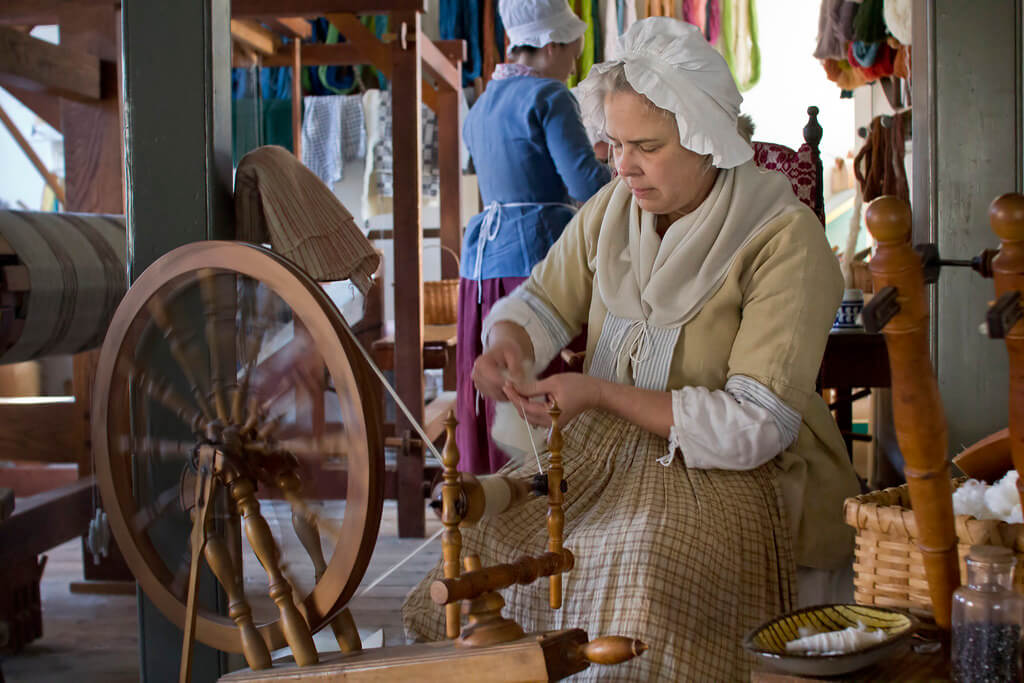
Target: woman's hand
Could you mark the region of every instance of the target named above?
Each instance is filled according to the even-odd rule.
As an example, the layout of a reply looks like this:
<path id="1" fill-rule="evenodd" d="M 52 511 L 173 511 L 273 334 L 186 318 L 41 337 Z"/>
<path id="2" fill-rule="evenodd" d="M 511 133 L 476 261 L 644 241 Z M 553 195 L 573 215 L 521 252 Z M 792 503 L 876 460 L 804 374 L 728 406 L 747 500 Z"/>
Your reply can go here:
<path id="1" fill-rule="evenodd" d="M 520 345 L 510 340 L 501 340 L 492 343 L 488 349 L 475 360 L 471 376 L 475 385 L 483 396 L 496 401 L 504 401 L 508 400 L 504 391 L 505 385 L 511 380 L 517 381 L 522 379 L 523 368 L 525 359 Z"/>
<path id="2" fill-rule="evenodd" d="M 528 364 L 532 367 L 534 359 L 532 342 L 523 327 L 510 321 L 502 321 L 495 323 L 488 334 L 485 352 L 474 361 L 471 377 L 479 392 L 486 397 L 495 401 L 507 401 L 503 389 L 507 380 L 520 381 L 524 379 L 524 367 Z"/>
<path id="3" fill-rule="evenodd" d="M 504 395 L 517 406 L 531 424 L 545 427 L 550 426 L 551 422 L 548 412 L 551 400 L 556 401 L 561 413 L 560 422 L 564 425 L 585 410 L 601 407 L 603 393 L 607 382 L 588 375 L 577 373 L 562 373 L 540 380 L 534 381 L 506 382 L 504 386 Z M 544 398 L 544 402 L 536 402 L 529 399 L 540 396 Z"/>

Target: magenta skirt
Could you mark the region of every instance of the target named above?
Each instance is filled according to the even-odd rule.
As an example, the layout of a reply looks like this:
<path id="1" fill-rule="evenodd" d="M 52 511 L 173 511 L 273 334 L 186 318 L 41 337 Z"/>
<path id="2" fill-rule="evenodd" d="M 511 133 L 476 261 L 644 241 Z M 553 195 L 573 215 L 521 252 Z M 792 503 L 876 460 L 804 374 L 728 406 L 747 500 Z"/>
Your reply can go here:
<path id="1" fill-rule="evenodd" d="M 527 278 L 521 277 L 483 279 L 479 284 L 481 303 L 477 303 L 478 281 L 461 278 L 459 290 L 457 345 L 457 400 L 456 415 L 458 422 L 456 440 L 460 455 L 459 470 L 478 474 L 494 473 L 509 460 L 490 438 L 490 429 L 494 416 L 494 402 L 481 396 L 478 401 L 471 375 L 474 362 L 482 352 L 482 323 L 495 303 L 510 293 Z M 552 361 L 542 376 L 569 371 L 567 365 L 558 357 Z M 585 331 L 568 346 L 575 351 L 585 350 Z"/>

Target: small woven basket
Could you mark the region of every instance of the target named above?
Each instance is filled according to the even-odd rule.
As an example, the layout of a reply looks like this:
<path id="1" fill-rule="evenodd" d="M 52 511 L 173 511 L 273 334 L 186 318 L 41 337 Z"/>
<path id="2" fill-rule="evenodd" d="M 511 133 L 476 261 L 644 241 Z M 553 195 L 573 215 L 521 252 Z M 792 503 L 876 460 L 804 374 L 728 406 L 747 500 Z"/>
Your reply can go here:
<path id="1" fill-rule="evenodd" d="M 854 572 L 854 598 L 860 604 L 911 609 L 931 615 L 932 607 L 922 558 L 917 546 L 917 525 L 911 507 L 908 487 L 904 485 L 846 499 L 844 507 L 845 522 L 856 529 Z M 971 546 L 980 544 L 1010 547 L 1018 558 L 1018 565 L 1014 575 L 1014 589 L 1024 595 L 1024 524 L 1010 524 L 997 520 L 979 520 L 969 515 L 957 515 L 955 521 L 960 561 L 961 582 L 965 579 L 965 558 Z M 954 489 L 967 480 L 962 478 L 954 481 Z"/>
<path id="2" fill-rule="evenodd" d="M 424 324 L 433 325 L 447 325 L 456 324 L 457 320 L 458 297 L 459 277 L 423 282 L 424 310 Z M 459 266 L 459 256 L 453 250 L 446 246 L 439 247 L 451 255 Z"/>

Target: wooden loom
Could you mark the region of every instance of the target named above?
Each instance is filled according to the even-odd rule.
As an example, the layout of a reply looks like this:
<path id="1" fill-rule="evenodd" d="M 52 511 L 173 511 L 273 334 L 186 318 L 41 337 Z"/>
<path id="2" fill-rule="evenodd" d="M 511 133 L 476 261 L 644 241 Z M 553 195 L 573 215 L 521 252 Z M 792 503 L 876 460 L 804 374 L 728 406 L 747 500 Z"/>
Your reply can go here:
<path id="1" fill-rule="evenodd" d="M 398 335 L 399 377 L 399 385 L 414 384 L 408 393 L 422 393 L 422 372 L 416 366 L 415 312 L 420 274 L 419 158 L 419 107 L 408 104 L 421 98 L 439 112 L 440 163 L 442 191 L 442 242 L 459 245 L 458 182 L 458 69 L 464 50 L 461 44 L 437 43 L 437 49 L 417 30 L 423 3 L 329 0 L 323 3 L 293 2 L 233 3 L 238 18 L 231 25 L 233 42 L 271 46 L 278 58 L 289 54 L 266 28 L 296 39 L 308 34 L 308 25 L 298 16 L 315 16 L 328 12 L 387 11 L 406 29 L 381 41 L 369 35 L 366 45 L 302 46 L 288 65 L 307 64 L 323 58 L 335 64 L 373 61 L 397 83 L 417 83 L 417 87 L 399 89 L 395 99 L 396 199 L 396 250 L 400 267 L 397 280 L 405 295 L 398 300 Z M 0 9 L 0 29 L 5 46 L 14 42 L 19 49 L 6 51 L 0 61 L 0 82 L 50 124 L 64 133 L 67 176 L 66 207 L 75 211 L 123 213 L 120 127 L 117 76 L 121 74 L 118 32 L 121 16 L 116 0 L 18 0 Z M 85 531 L 97 497 L 92 478 L 87 430 L 58 430 L 52 448 L 33 452 L 32 457 L 51 459 L 74 457 L 86 478 L 69 488 L 19 506 L 16 517 L 5 522 L 0 531 L 5 562 L 16 552 L 29 558 Z M 23 425 L 27 414 L 49 434 L 54 424 L 69 422 L 60 416 L 70 413 L 77 424 L 86 425 L 89 414 L 88 400 L 94 372 L 95 354 L 83 354 L 75 358 L 75 402 L 54 402 L 48 406 L 5 406 L 0 409 L 12 424 Z M 399 439 L 405 456 L 399 459 L 400 532 L 404 535 L 423 535 L 422 485 L 423 479 L 422 446 L 413 438 Z M 60 23 L 62 41 L 59 47 L 26 36 L 31 25 Z M 438 80 L 438 89 L 419 77 L 423 67 Z M 417 32 L 410 35 L 404 19 L 414 19 Z M 87 578 L 96 570 L 90 558 L 84 565 Z M 77 445 L 72 451 L 57 448 L 71 440 Z M 292 129 L 297 137 L 301 122 L 296 114 Z M 421 401 L 409 401 L 413 411 L 422 410 Z M 443 265 L 446 277 L 453 275 L 447 263 Z M 125 569 L 117 578 L 131 578 Z M 115 578 L 105 573 L 97 578 Z"/>
<path id="2" fill-rule="evenodd" d="M 560 574 L 575 564 L 571 552 L 563 548 L 561 436 L 554 407 L 547 482 L 549 542 L 546 553 L 485 569 L 474 556 L 460 557 L 460 525 L 468 509 L 458 502 L 470 496 L 460 482 L 452 416 L 446 423 L 448 441 L 443 458 L 444 579 L 431 587 L 432 598 L 445 609 L 451 641 L 364 652 L 346 606 L 363 576 L 375 543 L 384 495 L 379 405 L 369 387 L 382 376 L 323 290 L 294 264 L 261 247 L 235 242 L 197 242 L 177 249 L 152 264 L 128 291 L 113 318 L 97 365 L 93 426 L 99 484 L 115 536 L 141 587 L 167 618 L 184 630 L 181 681 L 188 681 L 192 644 L 196 639 L 221 650 L 244 653 L 252 671 L 228 675 L 226 681 L 261 680 L 285 675 L 291 680 L 367 680 L 384 672 L 399 680 L 440 680 L 462 671 L 474 680 L 556 680 L 596 663 L 617 663 L 642 653 L 645 645 L 626 638 L 588 639 L 580 629 L 526 636 L 517 625 L 501 616 L 500 588 L 549 576 L 552 609 L 561 606 Z M 344 460 L 349 474 L 344 508 L 330 507 L 304 495 L 304 472 L 327 459 Z M 309 389 L 332 396 L 343 430 L 323 440 L 295 404 Z M 228 619 L 196 597 L 203 558 L 228 595 Z M 287 546 L 292 531 L 274 534 L 268 522 L 282 521 L 255 500 L 257 491 L 278 490 L 287 502 L 285 515 L 297 541 Z M 265 573 L 268 599 L 257 603 L 245 565 L 242 530 Z M 342 655 L 321 663 L 310 635 L 328 625 L 334 630 Z M 297 667 L 270 668 L 270 651 L 290 645 Z M 174 523 L 191 518 L 192 533 L 188 539 L 173 536 Z M 177 472 L 176 485 L 160 490 L 153 485 L 169 472 Z M 457 606 L 461 600 L 470 624 L 460 630 Z M 171 359 L 176 372 L 159 371 L 161 358 Z M 184 439 L 168 437 L 183 427 L 193 436 Z M 460 559 L 468 572 L 460 577 Z"/>
<path id="3" fill-rule="evenodd" d="M 64 136 L 65 188 L 61 189 L 54 179 L 43 174 L 66 210 L 86 213 L 123 214 L 118 81 L 117 15 L 114 3 L 12 2 L 0 7 L 0 83 L 17 99 Z M 2 458 L 48 464 L 61 463 L 77 464 L 79 480 L 19 501 L 13 517 L 0 524 L 0 567 L 13 567 L 87 531 L 99 497 L 94 483 L 88 425 L 95 352 L 74 355 L 71 397 L 43 397 L 22 401 L 5 401 L 0 407 L 0 424 L 5 437 Z M 131 576 L 114 546 L 98 565 L 90 554 L 82 553 L 85 583 L 72 583 L 71 590 L 104 591 L 134 590 Z M 23 301 L 31 297 L 31 286 L 5 269 L 1 290 Z M 28 35 L 28 29 L 37 24 L 60 24 L 60 45 L 51 45 Z M 18 271 L 25 265 L 16 248 L 4 249 L 0 261 Z M 1 324 L 5 344 L 17 338 L 13 331 Z M 34 466 L 8 468 L 16 479 Z M 2 317 L 19 317 L 9 308 Z M 32 160 L 31 149 L 23 145 L 24 152 Z"/>

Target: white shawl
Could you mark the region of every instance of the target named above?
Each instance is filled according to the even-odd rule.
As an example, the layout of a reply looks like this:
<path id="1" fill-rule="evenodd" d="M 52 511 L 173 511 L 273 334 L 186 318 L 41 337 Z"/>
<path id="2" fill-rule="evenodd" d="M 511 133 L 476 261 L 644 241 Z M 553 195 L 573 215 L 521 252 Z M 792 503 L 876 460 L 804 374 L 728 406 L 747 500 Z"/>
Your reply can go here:
<path id="1" fill-rule="evenodd" d="M 752 160 L 731 169 L 721 169 L 710 194 L 697 209 L 674 222 L 661 239 L 656 232 L 656 216 L 639 209 L 626 183 L 620 181 L 609 200 L 598 236 L 595 281 L 607 309 L 616 316 L 635 320 L 641 318 L 649 325 L 665 328 L 681 327 L 695 316 L 721 285 L 736 256 L 770 221 L 786 212 L 800 210 L 803 206 L 795 196 L 787 178 L 778 172 L 760 170 Z"/>

